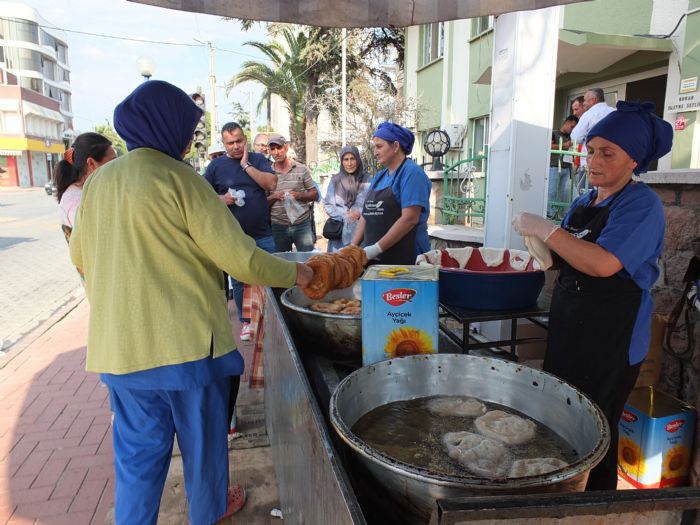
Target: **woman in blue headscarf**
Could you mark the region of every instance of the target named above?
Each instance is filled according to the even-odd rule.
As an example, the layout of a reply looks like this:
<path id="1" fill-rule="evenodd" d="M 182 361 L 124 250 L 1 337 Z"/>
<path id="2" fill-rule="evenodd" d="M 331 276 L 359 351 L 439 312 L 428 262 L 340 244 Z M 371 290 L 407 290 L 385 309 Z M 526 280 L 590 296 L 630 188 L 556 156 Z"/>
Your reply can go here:
<path id="1" fill-rule="evenodd" d="M 619 101 L 616 110 L 596 124 L 587 136 L 588 183 L 593 189 L 573 202 L 560 227 L 541 217 L 526 212 L 514 216 L 513 225 L 520 234 L 544 243 L 553 253 L 560 271 L 552 297 L 547 350 L 543 368 L 569 382 L 591 397 L 602 409 L 610 426 L 610 448 L 605 458 L 589 475 L 587 490 L 615 489 L 617 481 L 617 457 L 618 423 L 625 403 L 635 383 L 643 360 L 649 347 L 653 306 L 649 290 L 659 275 L 658 259 L 662 253 L 665 227 L 664 215 L 660 199 L 647 185 L 633 178 L 633 174 L 645 173 L 651 162 L 670 152 L 673 132 L 671 125 L 654 115 L 654 104 Z"/>
<path id="2" fill-rule="evenodd" d="M 328 252 L 336 251 L 350 243 L 357 227 L 370 183 L 370 176 L 364 169 L 358 148 L 354 146 L 346 146 L 340 150 L 340 171 L 332 177 L 329 183 L 324 201 L 324 208 L 328 217 L 344 223 L 339 238 L 328 238 Z"/>
<path id="3" fill-rule="evenodd" d="M 430 207 L 429 201 L 431 188 L 431 183 L 423 169 L 407 156 L 411 153 L 415 138 L 411 131 L 394 123 L 386 122 L 379 125 L 372 138 L 376 160 L 385 167 L 374 178 L 369 189 L 358 226 L 351 243 L 357 245 L 364 244 L 368 258 L 372 263 L 391 264 L 414 264 L 418 254 L 429 251 L 430 247 L 427 229 L 427 223 Z"/>
<path id="4" fill-rule="evenodd" d="M 116 480 L 115 493 L 115 523 L 155 524 L 176 434 L 182 455 L 191 524 L 208 525 L 241 508 L 246 497 L 240 486 L 228 490 L 227 415 L 231 377 L 241 375 L 244 363 L 233 339 L 225 295 L 222 269 L 243 282 L 286 287 L 309 280 L 313 273 L 307 266 L 290 263 L 257 248 L 253 239 L 247 236 L 209 184 L 183 161 L 202 111 L 177 87 L 162 81 L 146 81 L 115 108 L 114 121 L 117 132 L 125 139 L 129 153 L 105 165 L 86 181 L 70 244 L 72 261 L 83 270 L 91 310 L 86 370 L 101 373 L 101 380 L 109 387 L 114 415 L 113 436 Z"/>

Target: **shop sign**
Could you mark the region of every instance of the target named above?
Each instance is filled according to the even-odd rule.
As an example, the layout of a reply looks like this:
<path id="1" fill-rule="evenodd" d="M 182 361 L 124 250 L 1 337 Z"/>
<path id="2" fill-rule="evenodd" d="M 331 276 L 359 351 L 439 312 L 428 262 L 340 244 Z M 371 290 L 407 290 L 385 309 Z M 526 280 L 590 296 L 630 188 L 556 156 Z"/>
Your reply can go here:
<path id="1" fill-rule="evenodd" d="M 687 93 L 691 93 L 697 90 L 697 86 L 698 76 L 695 77 L 687 78 L 680 81 L 679 93 L 683 94 Z"/>
<path id="2" fill-rule="evenodd" d="M 678 115 L 675 120 L 674 127 L 675 131 L 681 131 L 685 129 L 686 121 L 686 119 L 684 115 Z"/>
<path id="3" fill-rule="evenodd" d="M 666 107 L 666 112 L 679 112 L 692 111 L 700 109 L 700 99 L 697 92 L 691 94 L 679 95 L 674 100 L 670 100 L 668 105 Z"/>

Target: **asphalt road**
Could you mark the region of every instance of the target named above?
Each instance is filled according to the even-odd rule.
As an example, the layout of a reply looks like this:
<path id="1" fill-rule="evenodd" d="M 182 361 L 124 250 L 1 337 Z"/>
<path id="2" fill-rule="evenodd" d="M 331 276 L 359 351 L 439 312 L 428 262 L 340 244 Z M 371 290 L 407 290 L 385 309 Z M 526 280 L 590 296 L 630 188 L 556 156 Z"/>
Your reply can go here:
<path id="1" fill-rule="evenodd" d="M 67 245 L 58 220 L 58 207 L 55 197 L 48 197 L 42 188 L 24 189 L 0 188 L 0 351 L 11 352 L 11 346 L 74 296 L 84 294 L 80 279 L 70 260 Z"/>

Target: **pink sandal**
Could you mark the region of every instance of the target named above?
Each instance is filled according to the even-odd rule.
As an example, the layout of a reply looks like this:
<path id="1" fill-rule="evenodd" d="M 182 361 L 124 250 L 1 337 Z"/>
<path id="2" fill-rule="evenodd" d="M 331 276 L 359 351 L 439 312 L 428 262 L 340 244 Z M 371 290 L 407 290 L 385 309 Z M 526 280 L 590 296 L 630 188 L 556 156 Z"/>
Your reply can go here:
<path id="1" fill-rule="evenodd" d="M 246 503 L 246 493 L 244 488 L 240 485 L 233 485 L 228 489 L 227 498 L 227 509 L 224 515 L 220 519 L 225 519 L 230 517 L 240 511 Z"/>

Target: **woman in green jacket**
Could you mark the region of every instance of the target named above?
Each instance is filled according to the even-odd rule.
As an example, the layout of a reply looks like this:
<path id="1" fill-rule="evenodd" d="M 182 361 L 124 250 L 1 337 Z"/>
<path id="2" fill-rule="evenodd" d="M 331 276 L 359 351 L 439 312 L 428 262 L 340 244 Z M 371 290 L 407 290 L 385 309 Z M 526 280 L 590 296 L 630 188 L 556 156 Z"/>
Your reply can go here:
<path id="1" fill-rule="evenodd" d="M 242 282 L 283 287 L 308 283 L 313 273 L 309 267 L 279 259 L 257 248 L 206 181 L 181 159 L 188 150 L 201 111 L 182 90 L 163 81 L 146 81 L 115 108 L 114 128 L 125 139 L 129 153 L 100 168 L 86 182 L 70 244 L 73 263 L 84 271 L 86 290 L 91 306 L 86 370 L 97 372 L 110 389 L 115 416 L 113 430 L 116 478 L 115 517 L 117 523 L 155 524 L 176 433 L 182 454 L 191 524 L 208 525 L 240 508 L 244 496 L 240 491 L 229 491 L 226 415 L 231 376 L 240 375 L 245 366 L 233 340 L 222 276 L 222 269 Z"/>

